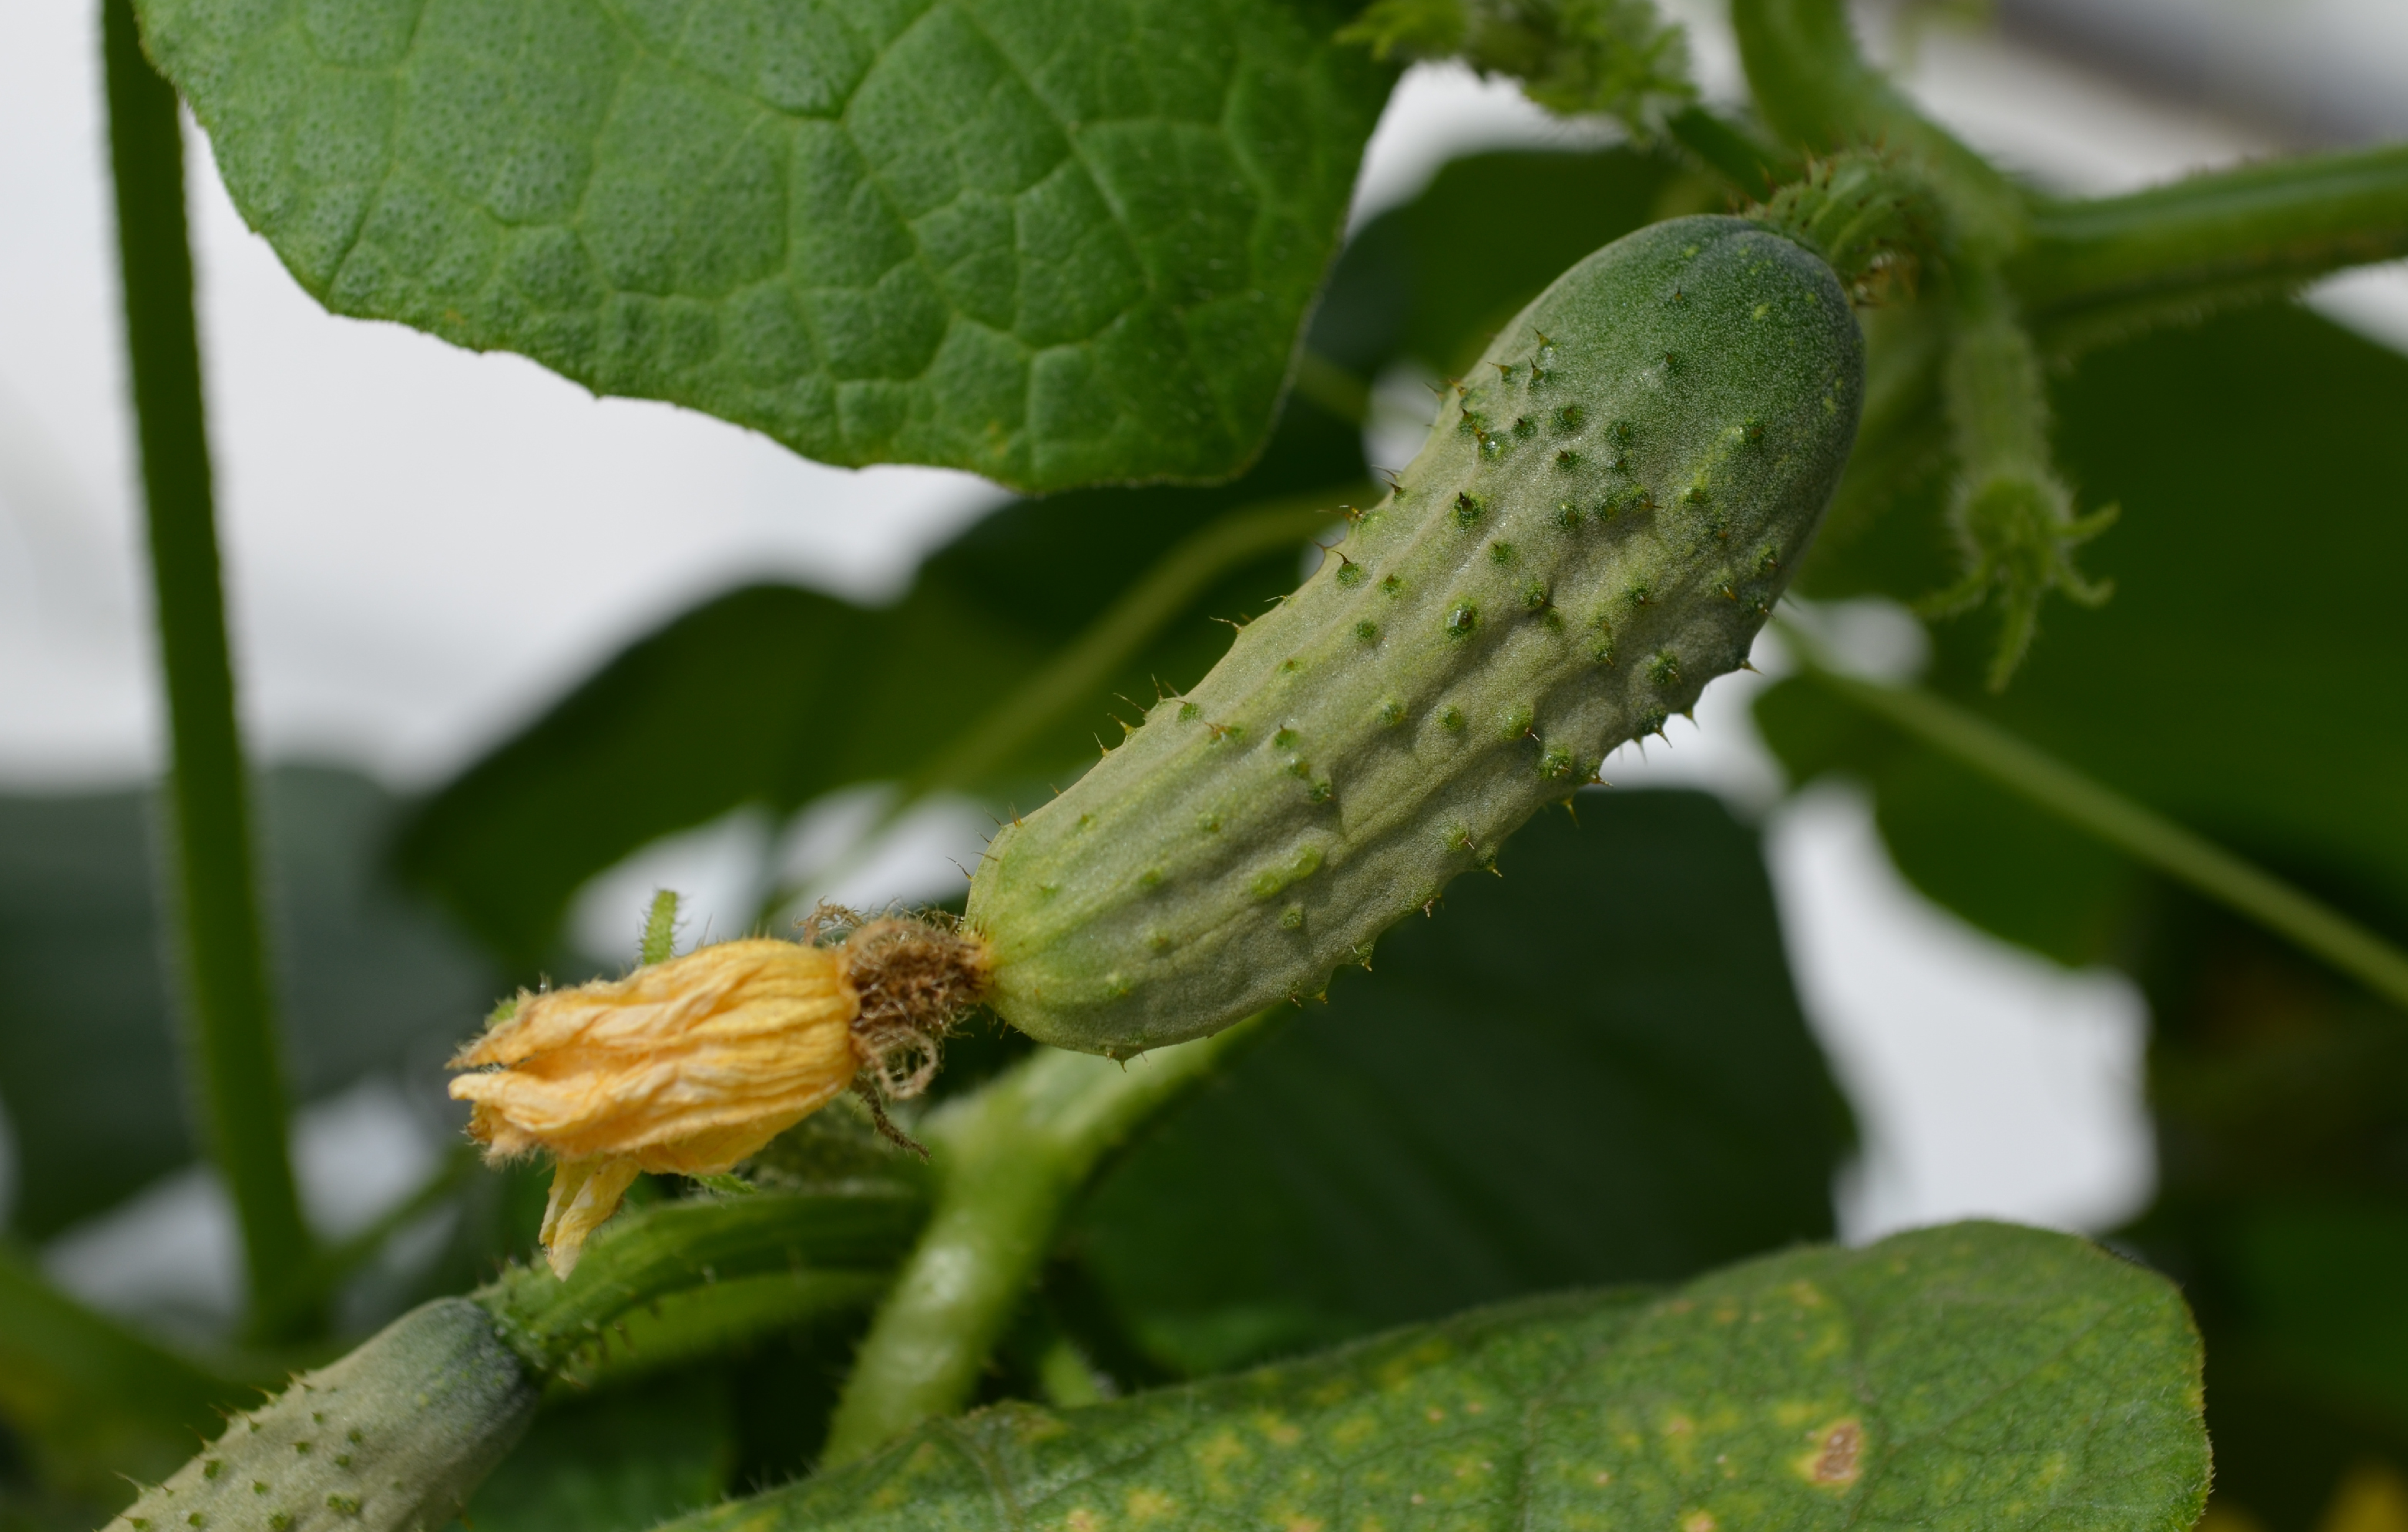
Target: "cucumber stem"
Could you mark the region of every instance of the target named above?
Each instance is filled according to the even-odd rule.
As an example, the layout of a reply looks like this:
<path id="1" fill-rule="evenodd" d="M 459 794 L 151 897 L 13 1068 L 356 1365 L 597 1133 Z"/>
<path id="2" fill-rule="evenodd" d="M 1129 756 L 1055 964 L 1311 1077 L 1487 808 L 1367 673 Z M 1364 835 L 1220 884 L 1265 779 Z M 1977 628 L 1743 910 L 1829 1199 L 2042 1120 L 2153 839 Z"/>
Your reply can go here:
<path id="1" fill-rule="evenodd" d="M 1732 21 L 1751 93 L 1769 124 L 1789 141 L 1823 154 L 1851 148 L 1875 149 L 1905 158 L 1924 171 L 1951 215 L 1953 239 L 1962 246 L 2005 251 L 2021 242 L 2025 219 L 2024 193 L 1979 154 L 1927 118 L 1857 50 L 1843 0 L 1733 0 Z"/>
<path id="2" fill-rule="evenodd" d="M 1918 688 L 1871 681 L 1842 671 L 1795 622 L 1774 619 L 1807 677 L 1922 743 L 2172 879 L 2291 940 L 2408 1011 L 2408 952 L 2311 895 L 1956 704 Z"/>
<path id="3" fill-rule="evenodd" d="M 1701 105 L 1691 105 L 1667 118 L 1665 132 L 1694 158 L 1723 178 L 1742 194 L 1752 199 L 1769 196 L 1777 186 L 1797 175 L 1801 167 L 1794 157 L 1782 149 L 1762 139 L 1755 131 Z"/>
<path id="4" fill-rule="evenodd" d="M 2025 308 L 2044 329 L 2110 335 L 2212 304 L 2268 296 L 2338 268 L 2408 255 L 2408 145 L 2287 159 L 2204 174 L 2131 194 L 2044 208 L 2033 215 L 2030 244 L 2013 263 L 2010 274 Z"/>
<path id="5" fill-rule="evenodd" d="M 186 219 L 181 133 L 176 93 L 143 56 L 131 0 L 103 0 L 103 48 L 127 342 L 171 748 L 168 798 L 174 886 L 165 903 L 171 914 L 206 1141 L 237 1214 L 247 1274 L 251 1326 L 257 1339 L 289 1339 L 311 1333 L 320 1316 L 306 1291 L 314 1252 L 294 1186 L 287 1138 L 288 1103 L 254 875 L 251 816 L 225 628 Z"/>
<path id="6" fill-rule="evenodd" d="M 972 1095 L 948 1103 L 921 1124 L 939 1183 L 927 1229 L 874 1321 L 841 1396 L 821 1466 L 831 1468 L 862 1458 L 923 1420 L 954 1413 L 970 1400 L 981 1370 L 1049 1253 L 1064 1212 L 1104 1158 L 1139 1126 L 1216 1069 L 1266 1024 L 1261 1015 L 1214 1035 L 1125 1062 L 1046 1049 Z"/>
<path id="7" fill-rule="evenodd" d="M 596 1236 L 568 1280 L 559 1280 L 540 1265 L 514 1268 L 472 1296 L 494 1317 L 509 1346 L 541 1375 L 550 1377 L 622 1316 L 665 1296 L 742 1277 L 786 1272 L 882 1273 L 902 1256 L 921 1225 L 926 1206 L 906 1182 L 847 1194 L 783 1194 L 767 1191 L 731 1201 L 693 1199 L 663 1204 L 625 1217 Z"/>

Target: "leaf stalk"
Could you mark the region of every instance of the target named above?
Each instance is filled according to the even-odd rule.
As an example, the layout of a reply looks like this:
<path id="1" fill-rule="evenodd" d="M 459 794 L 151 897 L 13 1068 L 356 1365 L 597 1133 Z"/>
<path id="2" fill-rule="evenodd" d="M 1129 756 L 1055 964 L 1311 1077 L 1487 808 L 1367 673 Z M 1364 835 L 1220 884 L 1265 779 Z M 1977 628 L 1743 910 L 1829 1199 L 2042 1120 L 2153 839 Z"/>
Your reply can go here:
<path id="1" fill-rule="evenodd" d="M 1922 689 L 1869 680 L 1836 668 L 1815 641 L 1793 622 L 1783 621 L 1780 628 L 1808 678 L 1905 734 L 2165 875 L 2296 943 L 2408 1011 L 2408 952 L 2298 888 L 1954 703 Z"/>
<path id="2" fill-rule="evenodd" d="M 1260 1014 L 1213 1036 L 1123 1061 L 1046 1049 L 971 1095 L 947 1103 L 921 1125 L 939 1182 L 928 1227 L 875 1320 L 842 1394 L 822 1463 L 832 1468 L 866 1456 L 923 1420 L 954 1413 L 970 1401 L 980 1371 L 1051 1250 L 1063 1214 L 1106 1156 L 1148 1119 L 1201 1081 L 1263 1028 Z"/>

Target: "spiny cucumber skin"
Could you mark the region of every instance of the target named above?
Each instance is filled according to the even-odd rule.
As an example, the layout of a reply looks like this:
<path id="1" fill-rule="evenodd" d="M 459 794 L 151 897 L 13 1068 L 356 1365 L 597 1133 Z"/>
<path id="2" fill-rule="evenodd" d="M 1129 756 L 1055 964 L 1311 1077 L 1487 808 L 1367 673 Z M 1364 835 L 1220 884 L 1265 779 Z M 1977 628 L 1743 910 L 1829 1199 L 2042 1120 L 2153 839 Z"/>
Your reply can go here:
<path id="1" fill-rule="evenodd" d="M 1299 592 L 1244 628 L 1223 661 L 1189 694 L 1148 708 L 1144 723 L 1067 792 L 996 835 L 973 881 L 967 919 L 993 946 L 996 1009 L 1041 1042 L 1120 1057 L 1214 1031 L 1271 1004 L 1321 993 L 1336 966 L 1367 960 L 1376 936 L 1404 915 L 1429 908 L 1455 875 L 1491 864 L 1499 842 L 1536 811 L 1591 780 L 1607 752 L 1691 709 L 1707 680 L 1740 666 L 1829 502 L 1853 441 L 1863 388 L 1862 339 L 1831 268 L 1791 241 L 1736 217 L 1695 217 L 1648 226 L 1591 255 L 1532 302 L 1448 398 L 1421 453 Z"/>
<path id="2" fill-rule="evenodd" d="M 436 1532 L 455 1518 L 470 1492 L 523 1432 L 541 1396 L 537 1379 L 501 1338 L 492 1314 L 469 1299 L 446 1297 L 412 1310 L 342 1359 L 299 1378 L 279 1397 L 251 1413 L 231 1418 L 223 1434 L 163 1484 L 147 1489 L 107 1532 Z"/>

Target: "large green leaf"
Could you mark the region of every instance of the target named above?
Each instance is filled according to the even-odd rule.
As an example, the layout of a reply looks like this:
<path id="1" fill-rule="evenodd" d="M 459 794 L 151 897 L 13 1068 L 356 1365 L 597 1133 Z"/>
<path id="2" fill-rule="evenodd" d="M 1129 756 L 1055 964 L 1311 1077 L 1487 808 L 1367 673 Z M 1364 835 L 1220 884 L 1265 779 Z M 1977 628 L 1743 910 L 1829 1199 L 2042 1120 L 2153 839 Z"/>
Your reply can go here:
<path id="1" fill-rule="evenodd" d="M 2001 1224 L 1965 1224 L 1899 1236 L 1862 1251 L 1801 1249 L 1727 1270 L 1657 1298 L 1626 1293 L 1542 1298 L 1380 1338 L 1326 1356 L 1076 1410 L 1008 1406 L 924 1428 L 857 1467 L 671 1524 L 682 1532 L 951 1528 L 1312 1527 L 1785 1528 L 1890 1527 L 2187 1532 L 2208 1487 L 2197 1339 L 2172 1285 L 2083 1241 Z"/>
<path id="2" fill-rule="evenodd" d="M 2326 1523 L 2337 1482 L 2372 1460 L 2408 1468 L 2408 1317 L 2398 1272 L 2408 1254 L 2408 1035 L 2395 1011 L 2230 912 L 2186 896 L 2157 900 L 2133 950 L 2156 1024 L 2149 1095 L 2157 1123 L 2159 1186 L 2155 1205 L 2121 1238 L 2181 1281 L 2209 1343 L 2210 1422 L 2217 1446 L 2217 1500 L 2274 1532 L 2307 1532 Z"/>
<path id="3" fill-rule="evenodd" d="M 1584 795 L 1578 822 L 1549 814 L 1516 834 L 1501 854 L 1502 878 L 1456 884 L 1435 920 L 1410 922 L 1383 939 L 1369 974 L 1341 974 L 1327 1007 L 1299 1014 L 1180 1110 L 1099 1186 L 1072 1237 L 1097 1288 L 1152 1364 L 1190 1376 L 1506 1297 L 1576 1283 L 1677 1279 L 1758 1251 L 1831 1233 L 1830 1181 L 1848 1138 L 1846 1114 L 1794 998 L 1756 836 L 1701 793 Z"/>
<path id="4" fill-rule="evenodd" d="M 149 794 L 130 792 L 0 799 L 0 1095 L 15 1126 L 20 1167 L 13 1232 L 36 1239 L 122 1197 L 194 1156 L 156 909 Z M 486 964 L 383 881 L 379 866 L 395 806 L 377 785 L 346 772 L 294 767 L 266 774 L 262 786 L 274 944 L 297 1095 L 311 1098 L 458 1038 L 490 1004 L 496 981 Z"/>
<path id="5" fill-rule="evenodd" d="M 1329 37 L 1352 7 L 1333 0 L 144 0 L 146 42 L 206 125 L 236 203 L 312 294 L 338 314 L 402 321 L 469 348 L 520 351 L 601 393 L 671 400 L 759 430 L 828 463 L 914 462 L 967 468 L 1030 491 L 1104 481 L 1223 479 L 1251 461 L 1268 431 L 1301 321 L 1334 251 L 1364 145 L 1394 74 Z"/>

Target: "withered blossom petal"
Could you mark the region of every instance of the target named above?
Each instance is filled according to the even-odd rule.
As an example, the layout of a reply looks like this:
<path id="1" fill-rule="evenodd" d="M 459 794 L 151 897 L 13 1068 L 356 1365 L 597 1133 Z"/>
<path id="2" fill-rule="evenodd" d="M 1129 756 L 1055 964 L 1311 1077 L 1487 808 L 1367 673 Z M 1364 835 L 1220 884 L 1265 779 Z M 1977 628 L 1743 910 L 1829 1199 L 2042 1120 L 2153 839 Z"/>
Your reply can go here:
<path id="1" fill-rule="evenodd" d="M 723 1173 L 848 1086 L 861 1063 L 851 1026 L 861 1004 L 836 952 L 773 938 L 720 943 L 610 981 L 523 997 L 515 1011 L 457 1054 L 451 1094 L 474 1104 L 468 1131 L 497 1159 L 546 1149 L 560 1162 L 544 1241 L 564 1275 L 586 1234 L 609 1215 L 638 1169 L 699 1175 Z"/>

